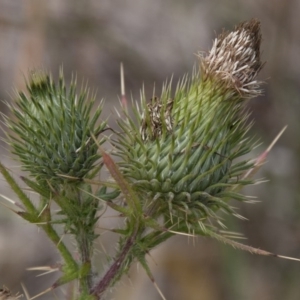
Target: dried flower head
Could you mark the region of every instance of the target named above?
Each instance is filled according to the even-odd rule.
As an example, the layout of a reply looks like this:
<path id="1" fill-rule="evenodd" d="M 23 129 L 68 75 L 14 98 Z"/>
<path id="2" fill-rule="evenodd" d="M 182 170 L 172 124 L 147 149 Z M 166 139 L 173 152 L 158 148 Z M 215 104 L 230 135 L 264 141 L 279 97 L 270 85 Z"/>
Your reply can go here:
<path id="1" fill-rule="evenodd" d="M 2 286 L 4 287 L 0 289 L 0 300 L 16 300 L 21 298 L 23 296 L 19 294 L 13 295 L 12 294 L 8 288 L 4 286 Z"/>
<path id="2" fill-rule="evenodd" d="M 154 139 L 162 135 L 163 127 L 167 128 L 165 130 L 169 132 L 172 130 L 173 124 L 172 116 L 171 116 L 173 105 L 173 99 L 168 99 L 166 103 L 165 108 L 162 102 L 159 98 L 155 97 L 155 98 L 151 99 L 147 106 L 147 110 L 146 114 L 144 114 L 142 118 L 140 131 L 143 142 L 149 139 Z"/>
<path id="3" fill-rule="evenodd" d="M 234 31 L 230 32 L 225 31 L 216 38 L 210 51 L 206 56 L 200 53 L 202 74 L 206 78 L 214 77 L 218 76 L 228 88 L 234 88 L 242 97 L 254 97 L 261 93 L 259 86 L 260 81 L 254 80 L 261 69 L 263 65 L 260 60 L 260 45 L 261 41 L 260 22 L 253 19 L 247 22 L 244 22 L 235 27 Z"/>

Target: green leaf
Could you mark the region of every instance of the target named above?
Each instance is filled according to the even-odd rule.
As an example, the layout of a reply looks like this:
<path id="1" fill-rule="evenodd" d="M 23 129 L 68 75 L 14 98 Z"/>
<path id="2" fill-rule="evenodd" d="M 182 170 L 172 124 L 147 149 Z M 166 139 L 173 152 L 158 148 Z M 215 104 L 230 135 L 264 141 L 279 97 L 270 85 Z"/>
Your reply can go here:
<path id="1" fill-rule="evenodd" d="M 28 178 L 21 176 L 21 178 L 32 190 L 36 192 L 43 197 L 47 199 L 50 199 L 50 195 L 51 195 L 50 191 L 43 186 L 41 186 L 37 183 L 33 181 Z"/>
<path id="2" fill-rule="evenodd" d="M 118 191 L 117 189 L 111 192 L 107 192 L 107 187 L 103 186 L 97 191 L 95 195 L 99 198 L 105 201 L 110 201 L 118 197 L 120 194 L 121 193 L 119 189 Z"/>

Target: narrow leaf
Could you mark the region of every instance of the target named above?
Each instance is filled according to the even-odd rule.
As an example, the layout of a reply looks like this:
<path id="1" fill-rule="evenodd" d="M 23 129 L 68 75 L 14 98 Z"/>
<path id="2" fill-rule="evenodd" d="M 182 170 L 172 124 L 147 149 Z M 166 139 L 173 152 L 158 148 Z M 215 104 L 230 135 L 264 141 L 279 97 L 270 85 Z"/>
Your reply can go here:
<path id="1" fill-rule="evenodd" d="M 103 160 L 104 163 L 112 176 L 118 184 L 124 196 L 129 207 L 138 215 L 142 214 L 142 210 L 139 199 L 135 193 L 132 189 L 130 185 L 125 179 L 120 171 L 118 167 L 110 156 L 102 149 L 94 136 L 92 136 L 99 147 Z"/>
<path id="2" fill-rule="evenodd" d="M 19 186 L 13 178 L 9 173 L 2 163 L 0 161 L 0 171 L 5 179 L 12 189 L 16 194 L 19 198 L 21 202 L 22 202 L 26 209 L 30 214 L 37 215 L 38 213 L 35 207 L 31 201 Z"/>

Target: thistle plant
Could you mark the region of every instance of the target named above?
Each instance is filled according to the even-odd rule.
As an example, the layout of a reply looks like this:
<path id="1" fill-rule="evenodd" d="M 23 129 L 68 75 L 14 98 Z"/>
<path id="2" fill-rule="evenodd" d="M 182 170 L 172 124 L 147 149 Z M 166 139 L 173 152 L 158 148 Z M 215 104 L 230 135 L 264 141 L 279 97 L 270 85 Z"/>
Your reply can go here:
<path id="1" fill-rule="evenodd" d="M 194 70 L 191 78 L 185 77 L 178 83 L 176 90 L 172 92 L 171 83 L 165 84 L 159 97 L 154 95 L 149 102 L 143 92 L 140 101 L 133 108 L 135 118 L 130 117 L 126 106 L 119 114 L 119 129 L 112 138 L 104 135 L 109 128 L 101 115 L 102 103 L 93 111 L 94 97 L 90 98 L 86 88 L 76 95 L 76 80 L 66 89 L 62 74 L 57 84 L 44 72 L 34 72 L 27 83 L 28 93 L 19 92 L 15 104 L 7 104 L 14 118 L 6 118 L 5 123 L 9 130 L 7 141 L 28 176 L 21 179 L 40 196 L 38 204 L 33 203 L 1 163 L 0 170 L 22 203 L 10 201 L 19 208 L 15 212 L 24 219 L 42 228 L 60 252 L 63 262 L 54 267 L 43 267 L 47 270 L 57 268 L 63 275 L 47 291 L 74 280 L 79 280 L 79 287 L 75 299 L 104 299 L 109 289 L 127 272 L 134 260 L 140 263 L 164 299 L 163 295 L 156 284 L 146 259 L 149 251 L 176 234 L 211 237 L 238 248 L 262 255 L 276 255 L 272 253 L 241 244 L 232 239 L 232 233 L 226 233 L 221 214 L 242 218 L 231 205 L 232 200 L 251 202 L 248 197 L 241 194 L 240 189 L 255 182 L 251 177 L 261 165 L 269 149 L 257 159 L 251 160 L 243 158 L 257 145 L 247 134 L 251 126 L 245 104 L 251 98 L 261 94 L 260 83 L 256 78 L 263 65 L 260 58 L 260 46 L 261 40 L 260 25 L 257 19 L 239 24 L 232 32 L 225 31 L 216 38 L 210 51 L 198 54 L 199 70 Z M 99 275 L 91 263 L 94 251 L 93 243 L 97 237 L 95 228 L 101 212 L 107 205 L 116 211 L 124 221 L 123 228 L 110 229 L 120 236 L 116 253 L 104 274 Z M 57 227 L 63 227 L 65 234 L 69 234 L 75 239 L 80 257 L 77 261 L 57 231 Z M 96 179 L 103 166 L 108 170 L 113 180 L 101 181 Z M 108 141 L 113 146 L 110 154 L 104 148 L 103 141 Z M 54 202 L 59 208 L 58 212 L 51 209 Z"/>

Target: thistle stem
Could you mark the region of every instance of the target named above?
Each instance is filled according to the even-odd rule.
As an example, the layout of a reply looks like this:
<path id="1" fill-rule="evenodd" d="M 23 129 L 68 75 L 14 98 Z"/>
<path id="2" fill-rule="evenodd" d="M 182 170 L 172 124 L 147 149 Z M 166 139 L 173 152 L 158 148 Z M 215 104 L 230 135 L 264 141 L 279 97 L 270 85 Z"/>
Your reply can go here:
<path id="1" fill-rule="evenodd" d="M 96 296 L 98 300 L 101 300 L 102 298 L 103 293 L 107 290 L 108 287 L 112 285 L 116 278 L 121 275 L 125 260 L 132 249 L 132 245 L 133 246 L 136 239 L 136 232 L 134 232 L 126 241 L 121 251 L 109 269 L 103 277 L 91 290 L 91 294 Z"/>
<path id="2" fill-rule="evenodd" d="M 92 285 L 91 261 L 91 247 L 90 242 L 88 238 L 88 234 L 84 229 L 82 226 L 79 230 L 79 233 L 77 237 L 78 248 L 80 253 L 82 266 L 83 266 L 89 270 L 88 273 L 80 278 L 80 287 L 81 291 L 87 292 L 91 289 Z"/>

